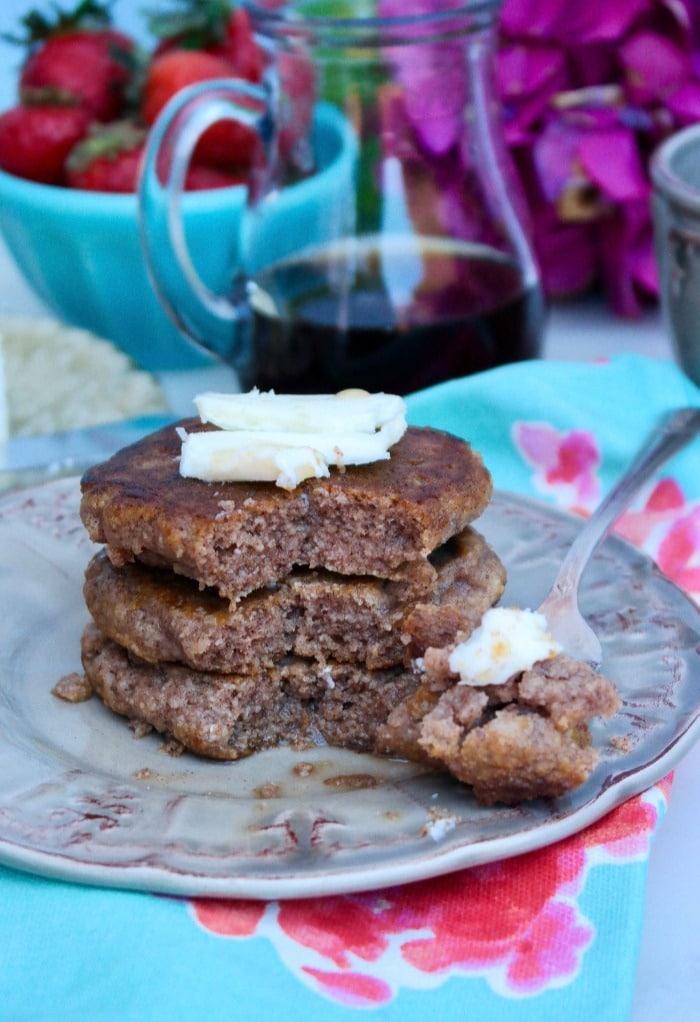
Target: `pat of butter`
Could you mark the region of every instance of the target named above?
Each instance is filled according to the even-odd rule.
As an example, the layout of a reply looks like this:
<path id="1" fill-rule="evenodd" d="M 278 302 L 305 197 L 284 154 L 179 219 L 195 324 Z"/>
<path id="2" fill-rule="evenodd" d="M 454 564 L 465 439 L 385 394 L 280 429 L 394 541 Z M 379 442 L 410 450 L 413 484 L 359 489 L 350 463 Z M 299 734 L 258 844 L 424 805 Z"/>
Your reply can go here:
<path id="1" fill-rule="evenodd" d="M 202 422 L 212 424 L 226 430 L 280 430 L 323 434 L 329 430 L 338 433 L 370 433 L 405 416 L 405 403 L 399 396 L 382 393 L 371 394 L 360 390 L 346 390 L 337 394 L 299 395 L 280 395 L 275 393 L 254 390 L 243 394 L 226 394 L 206 392 L 195 397 L 194 402 Z"/>
<path id="2" fill-rule="evenodd" d="M 548 630 L 546 617 L 539 613 L 517 608 L 491 608 L 484 614 L 480 626 L 463 642 L 457 645 L 450 655 L 449 662 L 450 669 L 460 676 L 460 684 L 479 686 L 502 684 L 514 675 L 529 669 L 538 661 L 551 658 L 561 651 L 561 647 Z"/>
<path id="3" fill-rule="evenodd" d="M 197 433 L 183 436 L 180 472 L 183 477 L 191 477 L 210 482 L 223 481 L 265 481 L 274 482 L 282 488 L 292 489 L 306 478 L 328 476 L 330 471 L 320 453 L 307 447 L 285 447 L 263 443 L 241 445 L 232 442 L 238 436 L 223 432 L 215 434 Z M 213 435 L 218 443 L 204 445 L 201 441 Z"/>
<path id="4" fill-rule="evenodd" d="M 290 396 L 256 392 L 242 395 L 203 394 L 194 399 L 203 421 L 219 425 L 218 429 L 188 434 L 181 429 L 182 448 L 180 470 L 181 475 L 209 481 L 273 481 L 283 488 L 292 488 L 307 478 L 328 476 L 330 466 L 362 465 L 390 458 L 389 450 L 406 431 L 405 404 L 401 398 L 383 394 L 373 395 L 356 391 L 334 395 Z"/>

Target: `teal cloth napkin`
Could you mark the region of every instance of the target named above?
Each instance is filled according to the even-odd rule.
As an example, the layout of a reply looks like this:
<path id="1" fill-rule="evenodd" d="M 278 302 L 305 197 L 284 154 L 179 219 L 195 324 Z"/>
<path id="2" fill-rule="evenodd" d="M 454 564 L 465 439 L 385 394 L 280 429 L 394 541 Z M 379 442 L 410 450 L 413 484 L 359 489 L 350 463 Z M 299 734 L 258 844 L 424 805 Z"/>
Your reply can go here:
<path id="1" fill-rule="evenodd" d="M 216 1020 L 284 1018 L 290 1022 L 345 1022 L 358 1018 L 412 1022 L 427 1017 L 516 1022 L 622 1022 L 629 1017 L 641 929 L 648 854 L 667 801 L 669 779 L 621 805 L 593 826 L 550 847 L 505 861 L 402 887 L 370 893 L 274 903 L 178 899 L 57 882 L 0 867 L 0 1018 L 3 1022 L 171 1020 L 175 1018 Z M 683 405 L 700 405 L 700 392 L 671 364 L 628 355 L 606 364 L 537 362 L 513 365 L 437 387 L 409 398 L 410 422 L 448 429 L 469 439 L 483 454 L 498 488 L 533 495 L 560 507 L 590 511 L 636 450 L 641 438 L 662 412 Z M 700 596 L 700 458 L 697 444 L 676 457 L 620 524 L 620 531 L 644 547 L 679 585 Z"/>

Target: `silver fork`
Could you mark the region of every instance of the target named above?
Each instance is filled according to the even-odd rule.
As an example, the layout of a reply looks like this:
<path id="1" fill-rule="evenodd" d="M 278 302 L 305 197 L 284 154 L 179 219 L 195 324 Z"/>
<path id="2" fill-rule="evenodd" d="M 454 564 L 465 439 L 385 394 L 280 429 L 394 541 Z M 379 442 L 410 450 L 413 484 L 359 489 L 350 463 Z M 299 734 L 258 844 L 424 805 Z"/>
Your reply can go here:
<path id="1" fill-rule="evenodd" d="M 577 659 L 589 662 L 596 670 L 600 667 L 602 656 L 601 646 L 598 638 L 581 614 L 578 603 L 578 591 L 581 578 L 590 558 L 620 515 L 629 505 L 641 487 L 659 467 L 690 442 L 700 430 L 700 408 L 684 408 L 668 415 L 656 426 L 632 462 L 579 532 L 562 563 L 549 594 L 539 608 L 539 612 L 546 616 L 550 630 L 565 652 Z"/>

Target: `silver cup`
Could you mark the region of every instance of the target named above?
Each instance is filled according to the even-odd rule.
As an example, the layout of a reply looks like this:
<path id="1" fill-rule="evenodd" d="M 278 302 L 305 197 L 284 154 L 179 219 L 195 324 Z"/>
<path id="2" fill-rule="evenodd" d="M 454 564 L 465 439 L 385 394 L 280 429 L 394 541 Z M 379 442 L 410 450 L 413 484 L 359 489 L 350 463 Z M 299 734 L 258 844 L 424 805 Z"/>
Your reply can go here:
<path id="1" fill-rule="evenodd" d="M 700 124 L 683 129 L 666 140 L 654 153 L 650 166 L 653 185 L 653 212 L 656 256 L 659 269 L 662 310 L 672 339 L 679 364 L 694 383 L 700 385 Z"/>

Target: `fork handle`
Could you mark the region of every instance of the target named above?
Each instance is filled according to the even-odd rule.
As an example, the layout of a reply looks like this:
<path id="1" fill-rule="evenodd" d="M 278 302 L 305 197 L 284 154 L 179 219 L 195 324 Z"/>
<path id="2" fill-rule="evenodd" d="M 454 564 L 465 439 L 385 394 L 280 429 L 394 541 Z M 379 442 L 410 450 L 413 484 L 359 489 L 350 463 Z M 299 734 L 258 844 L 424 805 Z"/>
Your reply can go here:
<path id="1" fill-rule="evenodd" d="M 575 590 L 590 558 L 616 521 L 631 502 L 639 490 L 658 468 L 689 443 L 700 432 L 700 408 L 684 408 L 668 414 L 654 429 L 627 469 L 611 489 L 577 535 L 561 565 L 552 589 L 561 594 Z"/>

